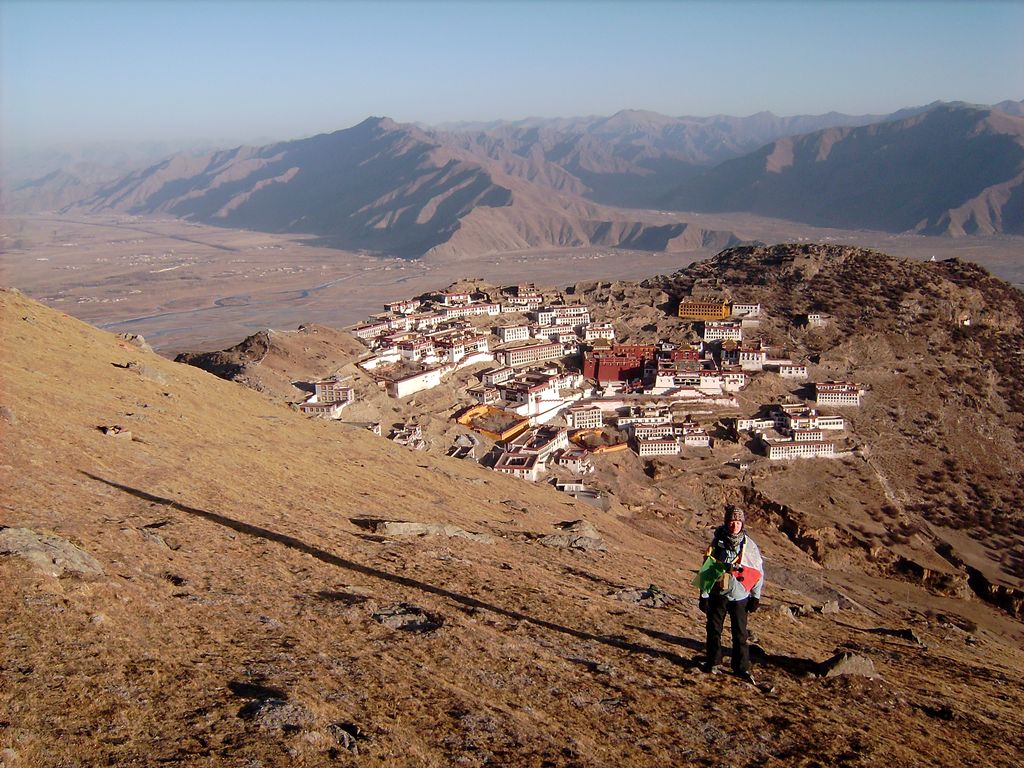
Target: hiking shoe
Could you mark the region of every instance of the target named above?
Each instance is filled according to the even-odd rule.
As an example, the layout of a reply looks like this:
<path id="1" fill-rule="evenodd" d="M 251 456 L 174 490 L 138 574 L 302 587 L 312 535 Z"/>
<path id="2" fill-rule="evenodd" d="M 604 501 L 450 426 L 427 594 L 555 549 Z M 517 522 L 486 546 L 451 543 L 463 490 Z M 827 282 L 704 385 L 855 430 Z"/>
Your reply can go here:
<path id="1" fill-rule="evenodd" d="M 738 672 L 734 673 L 736 677 L 743 681 L 756 686 L 756 682 L 752 674 L 748 670 L 743 672 Z"/>

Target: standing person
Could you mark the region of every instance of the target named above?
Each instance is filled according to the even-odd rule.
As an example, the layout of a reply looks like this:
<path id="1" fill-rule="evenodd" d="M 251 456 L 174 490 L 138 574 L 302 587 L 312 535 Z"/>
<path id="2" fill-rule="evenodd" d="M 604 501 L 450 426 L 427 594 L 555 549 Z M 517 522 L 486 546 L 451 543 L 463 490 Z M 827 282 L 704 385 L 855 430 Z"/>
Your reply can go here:
<path id="1" fill-rule="evenodd" d="M 733 673 L 747 682 L 754 683 L 750 670 L 747 624 L 747 615 L 758 610 L 764 582 L 763 562 L 758 546 L 745 530 L 745 515 L 743 511 L 729 504 L 726 508 L 724 524 L 716 529 L 697 580 L 701 590 L 699 605 L 701 611 L 706 614 L 706 656 L 702 670 L 711 673 L 722 663 L 721 637 L 727 612 L 730 617 L 733 648 L 731 659 Z"/>

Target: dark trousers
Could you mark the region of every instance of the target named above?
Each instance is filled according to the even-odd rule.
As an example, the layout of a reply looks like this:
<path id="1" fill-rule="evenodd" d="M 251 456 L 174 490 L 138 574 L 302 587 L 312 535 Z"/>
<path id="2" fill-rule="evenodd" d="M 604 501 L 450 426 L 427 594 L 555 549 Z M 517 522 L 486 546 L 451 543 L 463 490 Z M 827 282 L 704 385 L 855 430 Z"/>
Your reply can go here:
<path id="1" fill-rule="evenodd" d="M 721 636 L 727 611 L 730 617 L 732 640 L 732 648 L 731 664 L 734 672 L 741 673 L 749 671 L 750 665 L 747 625 L 747 600 L 729 601 L 722 595 L 713 594 L 709 597 L 706 628 L 707 632 L 706 657 L 708 665 L 722 664 Z"/>

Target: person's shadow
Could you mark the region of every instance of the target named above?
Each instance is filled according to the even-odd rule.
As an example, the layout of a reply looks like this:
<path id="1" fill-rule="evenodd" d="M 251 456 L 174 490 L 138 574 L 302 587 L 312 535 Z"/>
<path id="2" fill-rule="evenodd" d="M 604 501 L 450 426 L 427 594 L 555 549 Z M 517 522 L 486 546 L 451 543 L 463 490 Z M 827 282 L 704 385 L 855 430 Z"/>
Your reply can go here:
<path id="1" fill-rule="evenodd" d="M 326 564 L 444 598 L 473 609 L 488 611 L 518 621 L 524 622 L 580 640 L 600 643 L 627 652 L 665 660 L 683 667 L 694 667 L 696 662 L 671 651 L 631 642 L 622 638 L 592 633 L 566 626 L 425 582 L 352 561 L 306 543 L 295 537 L 250 524 L 213 512 L 185 505 L 174 500 L 158 496 L 81 470 L 87 477 L 146 501 L 157 503 L 222 526 L 242 534 L 272 542 L 308 555 Z M 640 630 L 650 636 L 689 647 L 701 647 L 699 643 L 650 630 Z"/>
<path id="2" fill-rule="evenodd" d="M 812 660 L 799 657 L 768 653 L 758 643 L 750 643 L 750 658 L 753 663 L 766 668 L 774 668 L 796 677 L 821 674 L 821 664 Z M 689 666 L 696 666 L 704 662 L 704 644 L 692 638 L 679 636 L 635 625 L 626 625 L 631 629 L 638 631 L 650 637 L 695 651 L 698 655 L 690 659 Z M 731 656 L 731 646 L 723 645 L 723 655 Z"/>

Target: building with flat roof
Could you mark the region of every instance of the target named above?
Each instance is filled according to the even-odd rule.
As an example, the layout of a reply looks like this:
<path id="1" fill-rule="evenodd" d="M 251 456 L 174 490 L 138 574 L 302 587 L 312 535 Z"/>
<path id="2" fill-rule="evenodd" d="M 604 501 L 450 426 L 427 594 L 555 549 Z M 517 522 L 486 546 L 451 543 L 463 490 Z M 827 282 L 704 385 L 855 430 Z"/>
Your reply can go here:
<path id="1" fill-rule="evenodd" d="M 566 414 L 566 418 L 569 428 L 576 429 L 598 429 L 603 427 L 603 410 L 595 406 L 586 407 L 578 407 L 570 408 Z"/>
<path id="2" fill-rule="evenodd" d="M 817 441 L 786 441 L 782 442 L 767 442 L 766 447 L 769 460 L 783 460 L 803 458 L 835 458 L 835 445 L 829 442 Z"/>
<path id="3" fill-rule="evenodd" d="M 647 456 L 678 455 L 680 452 L 680 440 L 675 437 L 661 437 L 663 438 L 640 439 L 636 440 L 637 454 L 642 457 Z"/>
<path id="4" fill-rule="evenodd" d="M 564 356 L 564 346 L 558 342 L 549 342 L 512 347 L 496 352 L 496 356 L 507 366 L 517 366 L 558 359 Z"/>
<path id="5" fill-rule="evenodd" d="M 689 299 L 685 299 L 680 302 L 678 310 L 678 316 L 683 319 L 696 320 L 707 320 L 724 319 L 730 316 L 731 310 L 729 303 L 718 301 L 704 301 Z"/>
<path id="6" fill-rule="evenodd" d="M 820 405 L 849 406 L 857 406 L 861 405 L 863 390 L 860 385 L 845 381 L 827 381 L 814 384 L 816 402 Z"/>
<path id="7" fill-rule="evenodd" d="M 537 455 L 505 451 L 499 457 L 494 467 L 494 471 L 533 482 L 537 480 L 544 465 Z"/>

